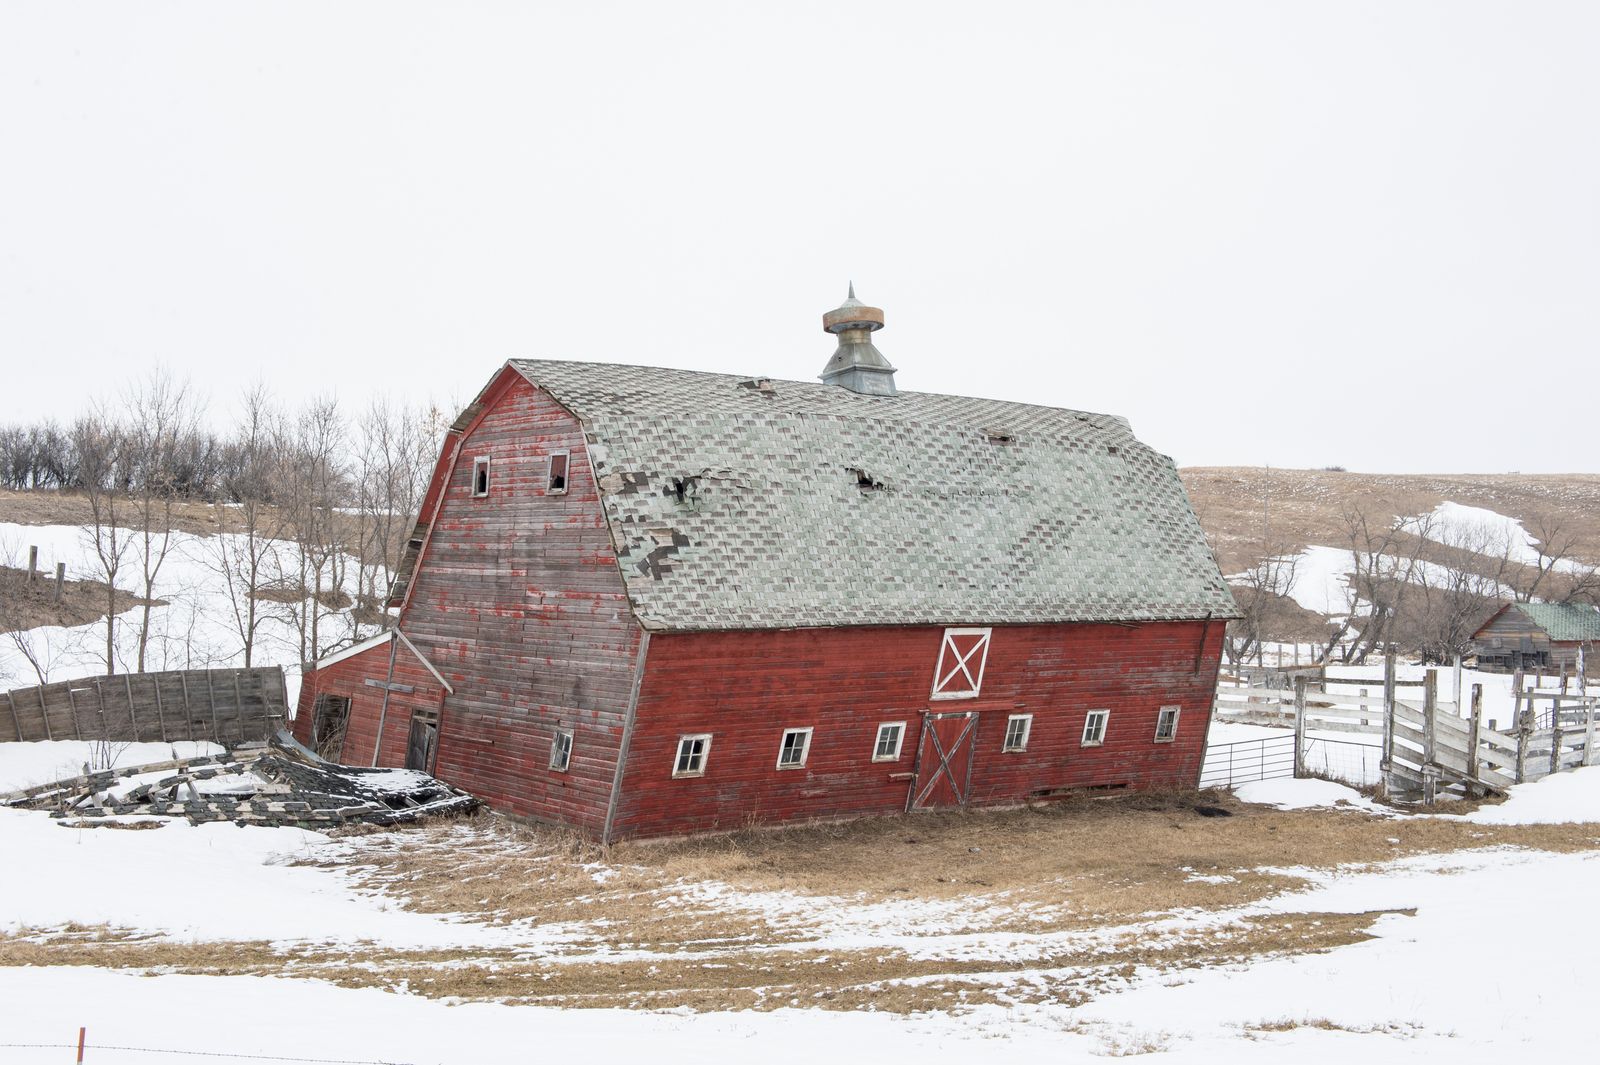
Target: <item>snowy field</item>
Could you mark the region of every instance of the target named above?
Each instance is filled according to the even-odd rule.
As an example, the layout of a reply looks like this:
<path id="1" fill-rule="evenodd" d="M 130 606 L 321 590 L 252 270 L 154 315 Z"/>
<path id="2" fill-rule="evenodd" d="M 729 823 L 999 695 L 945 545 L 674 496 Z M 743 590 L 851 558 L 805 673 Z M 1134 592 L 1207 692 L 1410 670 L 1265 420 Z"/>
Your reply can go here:
<path id="1" fill-rule="evenodd" d="M 1397 528 L 1425 529 L 1435 542 L 1489 551 L 1521 565 L 1536 565 L 1540 560 L 1539 543 L 1518 520 L 1494 511 L 1445 501 L 1428 515 L 1398 521 Z M 1287 594 L 1307 610 L 1336 617 L 1351 613 L 1351 590 L 1347 578 L 1358 570 L 1355 557 L 1348 548 L 1309 544 L 1297 557 L 1293 583 Z M 1417 566 L 1417 577 L 1424 583 L 1439 587 L 1448 586 L 1447 568 L 1421 561 Z M 1578 572 L 1586 567 L 1568 558 L 1554 564 L 1559 572 Z M 1511 590 L 1501 587 L 1501 596 L 1511 598 Z"/>
<path id="2" fill-rule="evenodd" d="M 856 901 L 737 889 L 714 881 L 680 885 L 675 896 L 820 923 L 822 939 L 797 945 L 778 934 L 766 951 L 816 951 L 822 970 L 851 951 L 905 952 L 950 962 L 963 981 L 1047 994 L 907 1015 L 891 1005 L 896 981 L 882 981 L 883 1008 L 826 1009 L 723 1010 L 562 1009 L 414 994 L 405 986 L 359 987 L 274 975 L 192 975 L 183 964 L 128 963 L 128 968 L 13 964 L 0 968 L 1 1043 L 67 1044 L 86 1025 L 92 1065 L 169 1059 L 113 1046 L 364 1061 L 481 1064 L 579 1053 L 593 1060 L 722 1061 L 882 1060 L 1055 1062 L 1135 1055 L 1171 1062 L 1262 1061 L 1348 1062 L 1354 1054 L 1380 1061 L 1501 1061 L 1542 1054 L 1575 1061 L 1582 1052 L 1578 1026 L 1550 1019 L 1583 1017 L 1589 985 L 1583 945 L 1545 934 L 1537 920 L 1526 935 L 1498 934 L 1535 899 L 1540 913 L 1582 914 L 1600 888 L 1599 767 L 1517 788 L 1507 802 L 1462 815 L 1400 816 L 1326 781 L 1280 780 L 1245 786 L 1239 795 L 1263 811 L 1400 835 L 1437 823 L 1466 833 L 1540 831 L 1505 827 L 1588 821 L 1596 827 L 1568 828 L 1566 854 L 1513 843 L 1334 866 L 1262 868 L 1290 886 L 1241 905 L 1179 908 L 1114 928 L 973 933 L 972 910 L 1000 905 L 998 899 Z M 21 950 L 50 928 L 70 939 L 100 926 L 181 951 L 236 943 L 241 961 L 261 943 L 289 957 L 306 950 L 349 952 L 349 965 L 380 951 L 418 951 L 583 963 L 574 923 L 489 920 L 409 909 L 397 893 L 357 875 L 384 844 L 422 837 L 390 833 L 339 840 L 300 830 L 171 823 L 143 831 L 65 829 L 40 812 L 0 811 L 0 852 L 27 859 L 0 880 L 0 947 Z M 1360 923 L 1360 940 L 1330 949 L 1171 968 L 1152 961 L 1118 966 L 1116 978 L 1081 981 L 1044 960 L 1130 935 L 1148 944 L 1232 930 L 1281 917 Z M 0 789 L 19 786 L 80 755 L 62 744 L 0 744 Z M 618 968 L 641 958 L 666 966 L 685 955 L 640 942 L 607 957 Z M 69 1060 L 60 1047 L 10 1047 L 0 1059 L 21 1065 Z M 1201 889 L 1246 875 L 1236 870 L 1187 874 Z M 617 871 L 585 866 L 597 886 Z M 1038 956 L 1041 969 L 1017 968 L 1017 960 Z"/>
<path id="3" fill-rule="evenodd" d="M 165 603 L 152 610 L 146 665 L 150 671 L 243 666 L 243 644 L 236 610 L 243 607 L 229 594 L 224 559 L 241 555 L 244 538 L 232 534 L 196 535 L 174 531 L 170 549 L 154 583 L 154 598 Z M 50 574 L 61 561 L 71 579 L 100 579 L 91 533 L 79 526 L 0 524 L 0 562 L 25 566 L 29 546 L 39 547 L 39 568 Z M 72 627 L 44 626 L 21 635 L 52 681 L 105 672 L 105 624 L 103 620 Z M 299 633 L 286 603 L 263 601 L 252 664 L 284 666 L 291 708 L 297 696 L 301 645 Z M 38 675 L 15 639 L 0 639 L 0 690 L 39 683 Z M 136 661 L 136 608 L 117 616 L 115 651 L 119 672 L 132 670 Z M 324 614 L 318 642 L 325 648 L 349 643 L 358 636 L 347 611 Z M 267 574 L 285 579 L 297 571 L 298 549 L 291 543 L 275 540 L 267 553 Z M 141 593 L 139 567 L 131 547 L 116 584 L 131 594 Z M 357 560 L 344 557 L 342 593 L 354 600 Z M 374 630 L 367 626 L 359 635 L 370 635 Z"/>

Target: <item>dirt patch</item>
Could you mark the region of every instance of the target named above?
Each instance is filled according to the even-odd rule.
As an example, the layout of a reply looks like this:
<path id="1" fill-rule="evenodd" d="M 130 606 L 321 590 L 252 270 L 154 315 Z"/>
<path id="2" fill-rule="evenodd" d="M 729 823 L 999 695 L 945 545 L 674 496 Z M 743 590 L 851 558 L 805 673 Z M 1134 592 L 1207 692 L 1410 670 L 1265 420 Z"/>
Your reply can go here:
<path id="1" fill-rule="evenodd" d="M 93 523 L 87 498 L 80 493 L 49 491 L 21 491 L 0 489 L 0 521 L 26 525 L 83 525 Z M 210 535 L 222 530 L 226 517 L 226 508 L 218 508 L 203 502 L 180 501 L 173 506 L 172 529 L 197 535 Z M 127 520 L 134 520 L 130 509 Z"/>
<path id="2" fill-rule="evenodd" d="M 55 600 L 54 575 L 39 573 L 29 582 L 26 568 L 0 567 L 0 632 L 20 631 L 45 625 L 76 626 L 99 620 L 106 616 L 108 586 L 102 582 L 83 580 L 68 580 L 64 582 L 61 602 Z M 143 604 L 144 600 L 122 590 L 116 590 L 113 611 L 119 613 Z M 165 605 L 163 601 L 155 600 L 152 605 Z"/>
<path id="3" fill-rule="evenodd" d="M 303 584 L 295 583 L 268 585 L 257 590 L 253 596 L 256 600 L 285 604 L 299 604 L 312 596 L 312 590 Z M 316 596 L 317 602 L 326 609 L 335 610 L 342 610 L 352 605 L 352 601 L 348 595 L 336 590 L 325 590 Z"/>

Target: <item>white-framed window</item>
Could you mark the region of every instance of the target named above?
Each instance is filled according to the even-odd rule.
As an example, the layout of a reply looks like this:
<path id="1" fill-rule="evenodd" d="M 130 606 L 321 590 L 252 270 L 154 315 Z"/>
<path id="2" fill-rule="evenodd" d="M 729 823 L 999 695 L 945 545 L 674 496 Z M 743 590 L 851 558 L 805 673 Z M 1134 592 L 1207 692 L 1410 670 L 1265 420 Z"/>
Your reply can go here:
<path id="1" fill-rule="evenodd" d="M 556 729 L 552 741 L 549 768 L 554 771 L 561 772 L 566 772 L 569 767 L 573 744 L 573 731 L 569 729 Z"/>
<path id="2" fill-rule="evenodd" d="M 1174 741 L 1176 735 L 1180 710 L 1180 706 L 1164 706 L 1160 709 L 1154 738 L 1154 742 L 1160 743 Z"/>
<path id="3" fill-rule="evenodd" d="M 570 458 L 570 452 L 566 450 L 560 450 L 550 453 L 546 495 L 564 494 L 568 491 Z"/>
<path id="4" fill-rule="evenodd" d="M 696 777 L 704 774 L 712 739 L 712 734 L 692 734 L 680 736 L 674 763 L 673 777 Z"/>
<path id="5" fill-rule="evenodd" d="M 899 760 L 901 754 L 905 729 L 905 721 L 879 723 L 873 751 L 872 762 L 891 762 Z"/>
<path id="6" fill-rule="evenodd" d="M 476 497 L 488 496 L 490 483 L 490 457 L 485 456 L 474 457 L 471 486 L 471 494 Z"/>
<path id="7" fill-rule="evenodd" d="M 988 628 L 946 628 L 944 634 L 930 698 L 936 700 L 974 698 L 980 693 L 992 629 Z"/>
<path id="8" fill-rule="evenodd" d="M 1109 710 L 1092 710 L 1087 713 L 1081 744 L 1084 747 L 1101 745 L 1104 741 L 1106 733 L 1109 715 Z"/>
<path id="9" fill-rule="evenodd" d="M 808 756 L 813 729 L 808 727 L 788 729 L 783 733 L 776 769 L 795 769 L 804 767 Z"/>
<path id="10" fill-rule="evenodd" d="M 1026 750 L 1030 735 L 1033 714 L 1013 714 L 1008 717 L 1002 751 L 1007 752 L 1020 752 Z"/>

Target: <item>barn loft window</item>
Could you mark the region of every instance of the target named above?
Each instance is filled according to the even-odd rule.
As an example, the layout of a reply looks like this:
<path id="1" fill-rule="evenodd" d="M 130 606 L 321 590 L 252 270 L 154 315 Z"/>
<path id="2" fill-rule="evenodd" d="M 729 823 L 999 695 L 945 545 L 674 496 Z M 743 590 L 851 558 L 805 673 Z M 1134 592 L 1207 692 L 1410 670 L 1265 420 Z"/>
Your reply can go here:
<path id="1" fill-rule="evenodd" d="M 551 452 L 549 463 L 549 471 L 546 494 L 564 494 L 568 491 L 569 475 L 570 452 L 566 450 Z"/>
<path id="2" fill-rule="evenodd" d="M 872 759 L 875 762 L 890 762 L 900 759 L 904 734 L 905 722 L 885 722 L 878 726 Z"/>
<path id="3" fill-rule="evenodd" d="M 809 728 L 786 729 L 782 738 L 777 764 L 777 769 L 790 769 L 803 768 L 807 760 L 813 729 Z"/>
<path id="4" fill-rule="evenodd" d="M 945 630 L 931 695 L 932 699 L 955 699 L 974 698 L 979 695 L 990 641 L 991 628 L 949 628 Z"/>
<path id="5" fill-rule="evenodd" d="M 1008 717 L 1003 744 L 1003 752 L 1021 752 L 1026 750 L 1031 731 L 1032 714 L 1015 714 Z"/>
<path id="6" fill-rule="evenodd" d="M 695 734 L 680 736 L 672 775 L 676 778 L 703 776 L 712 738 L 711 734 Z"/>
<path id="7" fill-rule="evenodd" d="M 483 497 L 488 495 L 490 482 L 490 459 L 487 455 L 474 458 L 472 477 L 472 495 L 476 497 Z"/>
<path id="8" fill-rule="evenodd" d="M 1109 710 L 1092 710 L 1087 713 L 1081 744 L 1085 747 L 1103 745 L 1107 728 L 1109 714 Z"/>
<path id="9" fill-rule="evenodd" d="M 549 765 L 550 770 L 561 772 L 566 772 L 569 766 L 573 743 L 573 731 L 568 729 L 557 729 L 553 737 Z"/>

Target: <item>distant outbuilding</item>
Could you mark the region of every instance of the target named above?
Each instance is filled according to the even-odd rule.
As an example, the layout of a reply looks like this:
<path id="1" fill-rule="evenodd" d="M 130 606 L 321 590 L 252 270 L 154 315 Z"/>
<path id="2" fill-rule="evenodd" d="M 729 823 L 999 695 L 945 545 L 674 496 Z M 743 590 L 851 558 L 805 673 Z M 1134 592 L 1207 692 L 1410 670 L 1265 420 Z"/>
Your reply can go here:
<path id="1" fill-rule="evenodd" d="M 1577 671 L 1581 655 L 1587 659 L 1586 669 L 1594 670 L 1594 646 L 1600 639 L 1600 609 L 1580 604 L 1516 603 L 1503 605 L 1474 635 L 1474 648 L 1480 667 L 1505 670 L 1540 669 L 1552 672 Z"/>

